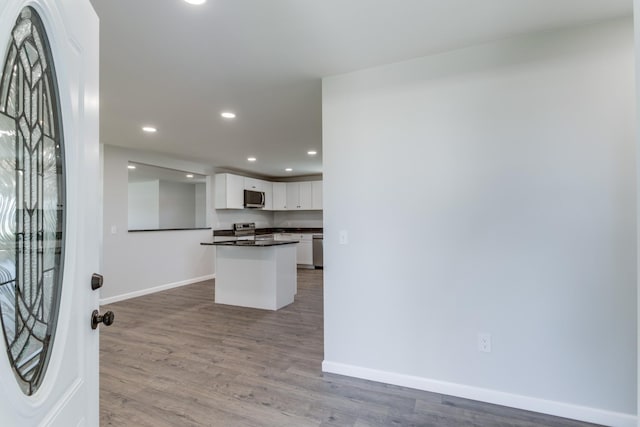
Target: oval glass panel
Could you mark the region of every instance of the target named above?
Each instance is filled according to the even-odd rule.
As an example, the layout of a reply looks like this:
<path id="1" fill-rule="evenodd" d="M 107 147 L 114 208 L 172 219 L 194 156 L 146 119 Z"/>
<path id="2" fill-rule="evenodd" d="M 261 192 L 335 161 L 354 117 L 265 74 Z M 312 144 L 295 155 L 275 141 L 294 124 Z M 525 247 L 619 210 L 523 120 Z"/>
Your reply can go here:
<path id="1" fill-rule="evenodd" d="M 25 394 L 30 395 L 36 392 L 43 379 L 51 351 L 56 325 L 62 283 L 64 228 L 64 163 L 62 131 L 57 83 L 51 52 L 41 19 L 33 8 L 27 6 L 21 12 L 11 33 L 0 81 L 0 316 L 9 359 L 17 380 Z"/>

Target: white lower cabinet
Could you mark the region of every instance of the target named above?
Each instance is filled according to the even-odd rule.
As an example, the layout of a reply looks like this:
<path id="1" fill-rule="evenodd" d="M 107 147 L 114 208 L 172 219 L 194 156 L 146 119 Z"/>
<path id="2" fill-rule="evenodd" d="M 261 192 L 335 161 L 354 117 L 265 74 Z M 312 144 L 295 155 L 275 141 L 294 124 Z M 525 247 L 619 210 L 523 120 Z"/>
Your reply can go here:
<path id="1" fill-rule="evenodd" d="M 313 265 L 312 239 L 313 234 L 296 234 L 295 236 L 296 240 L 299 240 L 299 244 L 297 246 L 297 265 L 303 265 L 307 266 Z"/>
<path id="2" fill-rule="evenodd" d="M 299 242 L 296 246 L 296 252 L 297 264 L 300 266 L 313 266 L 313 234 L 309 233 L 274 233 L 274 240 L 288 241 L 289 240 L 296 240 Z"/>

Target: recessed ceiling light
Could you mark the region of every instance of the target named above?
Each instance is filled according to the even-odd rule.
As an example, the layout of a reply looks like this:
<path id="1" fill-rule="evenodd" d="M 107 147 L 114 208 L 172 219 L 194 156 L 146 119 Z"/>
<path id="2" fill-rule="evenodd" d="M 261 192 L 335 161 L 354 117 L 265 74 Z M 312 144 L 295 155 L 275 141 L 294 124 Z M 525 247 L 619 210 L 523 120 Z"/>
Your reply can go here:
<path id="1" fill-rule="evenodd" d="M 254 157 L 249 157 L 246 159 L 250 162 L 254 162 L 258 159 Z"/>
<path id="2" fill-rule="evenodd" d="M 313 150 L 309 150 L 307 154 L 311 156 L 313 156 L 317 154 L 317 151 Z"/>
<path id="3" fill-rule="evenodd" d="M 183 0 L 186 2 L 193 5 L 200 5 L 205 3 L 207 1 L 205 0 Z"/>
<path id="4" fill-rule="evenodd" d="M 286 168 L 285 171 L 287 172 L 291 172 L 294 170 L 291 168 Z"/>
<path id="5" fill-rule="evenodd" d="M 186 178 L 194 178 L 194 175 L 192 174 L 186 174 Z"/>
<path id="6" fill-rule="evenodd" d="M 222 112 L 221 115 L 221 117 L 228 119 L 232 119 L 236 117 L 236 114 L 232 112 Z"/>
<path id="7" fill-rule="evenodd" d="M 136 166 L 134 165 L 128 165 L 128 169 L 132 170 L 136 169 Z"/>
<path id="8" fill-rule="evenodd" d="M 144 132 L 151 133 L 157 132 L 157 129 L 155 127 L 149 126 L 145 126 L 141 128 Z"/>

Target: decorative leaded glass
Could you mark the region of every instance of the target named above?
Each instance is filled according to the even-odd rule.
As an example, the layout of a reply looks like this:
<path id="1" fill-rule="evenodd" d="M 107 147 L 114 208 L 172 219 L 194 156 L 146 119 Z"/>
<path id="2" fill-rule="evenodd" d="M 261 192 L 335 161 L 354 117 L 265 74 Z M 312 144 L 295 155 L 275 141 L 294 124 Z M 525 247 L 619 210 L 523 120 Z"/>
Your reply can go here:
<path id="1" fill-rule="evenodd" d="M 64 228 L 64 163 L 62 130 L 55 72 L 51 52 L 42 22 L 33 7 L 25 7 L 12 30 L 0 81 L 0 316 L 9 359 L 20 387 L 28 395 L 35 393 L 42 381 L 53 343 L 62 283 Z"/>

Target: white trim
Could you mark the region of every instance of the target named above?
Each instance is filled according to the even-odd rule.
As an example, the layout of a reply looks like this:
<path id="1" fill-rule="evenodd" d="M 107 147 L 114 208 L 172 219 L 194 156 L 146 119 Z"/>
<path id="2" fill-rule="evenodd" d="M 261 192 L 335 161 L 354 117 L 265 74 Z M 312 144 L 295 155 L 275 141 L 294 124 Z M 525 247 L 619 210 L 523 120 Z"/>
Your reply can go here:
<path id="1" fill-rule="evenodd" d="M 321 371 L 325 372 L 353 377 L 443 394 L 454 396 L 536 412 L 583 421 L 615 427 L 636 427 L 639 419 L 634 415 L 608 411 L 595 408 L 513 394 L 487 389 L 408 375 L 323 360 Z"/>
<path id="2" fill-rule="evenodd" d="M 84 384 L 84 380 L 77 378 L 74 382 L 67 390 L 64 394 L 58 401 L 50 410 L 47 416 L 40 422 L 39 426 L 49 426 L 59 416 L 62 411 L 66 409 L 80 389 L 83 384 Z"/>
<path id="3" fill-rule="evenodd" d="M 129 299 L 162 291 L 174 288 L 188 285 L 207 280 L 215 279 L 215 274 L 202 276 L 177 282 L 170 283 L 149 288 L 128 293 L 100 299 L 100 306 L 109 304 Z"/>

